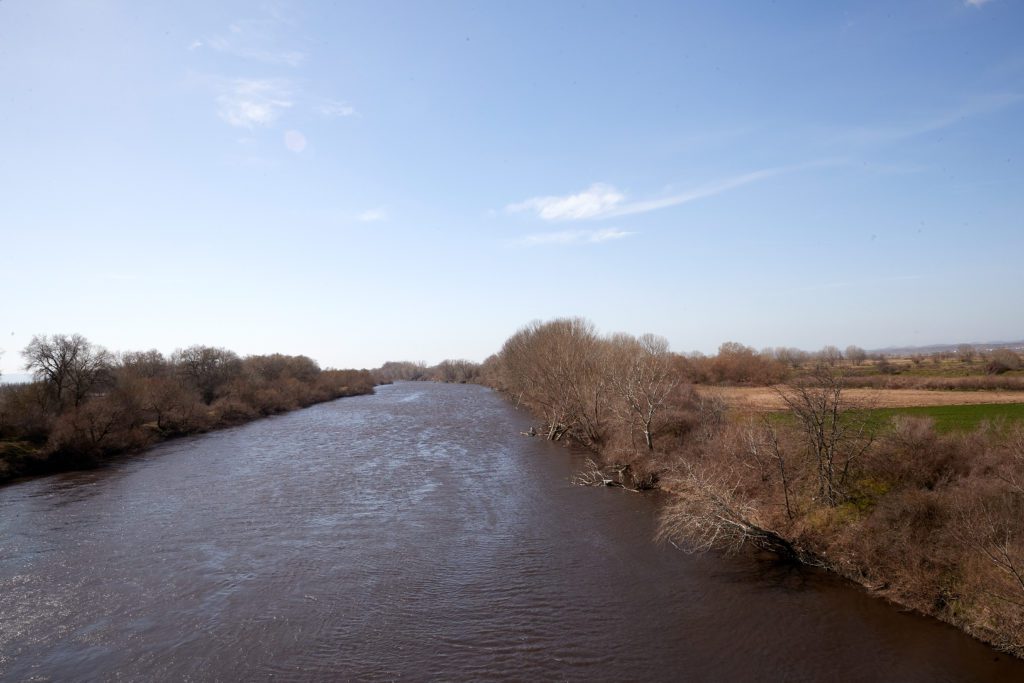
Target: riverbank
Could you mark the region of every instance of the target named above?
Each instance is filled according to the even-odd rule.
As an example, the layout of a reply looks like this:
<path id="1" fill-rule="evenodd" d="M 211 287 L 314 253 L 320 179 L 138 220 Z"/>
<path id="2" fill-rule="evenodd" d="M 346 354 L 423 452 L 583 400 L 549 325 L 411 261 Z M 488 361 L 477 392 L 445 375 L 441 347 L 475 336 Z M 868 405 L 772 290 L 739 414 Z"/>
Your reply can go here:
<path id="1" fill-rule="evenodd" d="M 166 441 L 187 436 L 206 433 L 237 426 L 253 421 L 298 410 L 346 397 L 373 394 L 374 388 L 351 390 L 287 408 L 267 407 L 263 409 L 253 406 L 251 411 L 232 411 L 230 415 L 219 414 L 213 409 L 190 429 L 179 429 L 172 431 L 161 431 L 154 422 L 142 425 L 142 433 L 136 435 L 129 447 L 121 448 L 113 447 L 101 451 L 52 448 L 48 443 L 38 444 L 14 439 L 0 440 L 0 486 L 32 477 L 96 468 L 114 460 L 134 455 Z"/>
<path id="2" fill-rule="evenodd" d="M 661 502 L 654 497 L 585 489 L 568 484 L 586 457 L 544 440 L 519 436 L 536 421 L 495 393 L 471 384 L 395 383 L 370 395 L 321 404 L 236 428 L 172 441 L 103 469 L 33 480 L 0 488 L 0 615 L 0 679 L 217 679 L 448 680 L 671 681 L 684 674 L 688 681 L 826 680 L 927 682 L 941 680 L 1020 681 L 1024 663 L 1000 656 L 951 627 L 890 608 L 842 580 L 756 555 L 686 555 L 653 541 Z M 736 656 L 738 642 L 755 657 Z"/>
<path id="3" fill-rule="evenodd" d="M 369 371 L 322 369 L 309 357 L 277 354 L 241 357 L 226 349 L 203 346 L 180 349 L 167 358 L 155 350 L 114 354 L 78 335 L 37 336 L 23 352 L 38 381 L 0 386 L 0 484 L 22 477 L 95 467 L 109 459 L 135 453 L 170 438 L 212 431 L 342 397 L 372 393 L 377 382 Z"/>
<path id="4" fill-rule="evenodd" d="M 980 391 L 972 393 L 971 414 L 937 428 L 933 417 L 881 411 L 864 400 L 864 391 L 847 389 L 843 369 L 824 363 L 803 367 L 775 389 L 756 389 L 761 396 L 771 394 L 773 405 L 756 410 L 725 401 L 723 391 L 690 385 L 683 364 L 656 338 L 602 337 L 585 321 L 573 319 L 532 324 L 509 339 L 498 355 L 480 370 L 486 382 L 537 416 L 537 433 L 551 440 L 577 444 L 595 453 L 598 466 L 618 474 L 583 476 L 582 482 L 602 484 L 611 478 L 634 490 L 661 487 L 673 497 L 663 516 L 661 536 L 689 549 L 736 548 L 748 543 L 786 553 L 854 580 L 890 601 L 951 624 L 1017 657 L 1024 656 L 1024 426 L 1015 408 L 999 408 Z M 945 391 L 934 396 L 940 402 L 965 398 Z"/>
<path id="5" fill-rule="evenodd" d="M 1024 660 L 1024 626 L 1016 598 L 1019 588 L 1021 545 L 1012 543 L 1021 511 L 1018 492 L 1024 471 L 1019 455 L 1005 453 L 1007 439 L 1022 443 L 1022 431 L 985 424 L 972 431 L 937 432 L 931 419 L 899 418 L 879 431 L 880 444 L 870 455 L 871 463 L 859 471 L 847 500 L 832 507 L 812 504 L 816 493 L 795 491 L 807 485 L 808 473 L 791 470 L 770 450 L 779 438 L 794 442 L 800 438 L 785 426 L 774 426 L 774 435 L 754 434 L 765 425 L 757 413 L 730 411 L 721 416 L 721 432 L 707 434 L 707 442 L 671 452 L 637 453 L 625 463 L 596 446 L 583 446 L 599 458 L 573 479 L 575 483 L 592 486 L 617 486 L 637 492 L 655 488 L 668 496 L 658 536 L 690 551 L 735 550 L 748 543 L 787 559 L 830 571 L 864 588 L 868 593 L 891 604 L 946 623 L 999 650 Z M 771 491 L 781 477 L 790 476 L 788 492 Z"/>

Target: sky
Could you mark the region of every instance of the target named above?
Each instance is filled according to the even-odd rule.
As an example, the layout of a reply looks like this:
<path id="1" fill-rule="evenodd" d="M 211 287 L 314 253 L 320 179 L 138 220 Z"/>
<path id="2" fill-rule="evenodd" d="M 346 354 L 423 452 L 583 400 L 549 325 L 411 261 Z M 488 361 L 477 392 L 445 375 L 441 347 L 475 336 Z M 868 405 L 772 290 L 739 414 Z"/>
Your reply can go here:
<path id="1" fill-rule="evenodd" d="M 375 367 L 388 360 L 484 359 L 526 322 L 563 316 L 586 316 L 603 332 L 661 333 L 677 351 L 711 351 L 730 339 L 756 347 L 898 346 L 1024 339 L 1024 3 L 1014 1 L 657 3 L 625 2 L 174 2 L 3 0 L 0 4 L 0 349 L 3 374 L 22 372 L 21 350 L 34 334 L 79 333 L 112 350 L 173 349 L 198 344 L 228 347 L 240 353 L 302 353 L 333 367 Z"/>

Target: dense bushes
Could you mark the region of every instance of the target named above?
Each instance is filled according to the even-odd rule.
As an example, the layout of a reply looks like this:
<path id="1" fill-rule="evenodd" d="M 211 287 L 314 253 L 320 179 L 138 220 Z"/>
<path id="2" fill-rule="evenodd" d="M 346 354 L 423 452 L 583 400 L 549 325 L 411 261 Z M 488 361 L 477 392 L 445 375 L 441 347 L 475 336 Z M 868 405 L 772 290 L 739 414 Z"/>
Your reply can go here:
<path id="1" fill-rule="evenodd" d="M 405 381 L 430 381 L 450 383 L 466 383 L 479 381 L 482 365 L 469 360 L 459 359 L 447 359 L 436 365 L 429 367 L 424 362 L 392 361 L 386 363 L 372 372 L 378 383 L 389 383 L 400 380 Z"/>
<path id="2" fill-rule="evenodd" d="M 532 324 L 522 329 L 507 340 L 499 354 L 485 362 L 481 372 L 489 384 L 508 393 L 515 402 L 528 408 L 543 420 L 540 433 L 553 440 L 571 440 L 607 455 L 625 464 L 633 464 L 638 453 L 652 453 L 687 429 L 687 415 L 694 410 L 692 392 L 683 387 L 685 370 L 670 352 L 664 339 L 649 334 L 638 338 L 622 334 L 606 337 L 599 335 L 590 322 L 573 318 Z M 646 473 L 637 479 L 637 483 L 651 483 Z M 635 462 L 634 474 L 649 469 Z"/>
<path id="3" fill-rule="evenodd" d="M 753 542 L 834 569 L 903 604 L 951 622 L 1019 656 L 1024 655 L 1024 442 L 1022 427 L 989 426 L 973 433 L 938 434 L 928 419 L 901 417 L 860 442 L 837 448 L 834 496 L 823 492 L 821 480 L 829 474 L 816 440 L 829 431 L 829 415 L 851 427 L 858 415 L 840 394 L 822 391 L 816 419 L 809 424 L 785 415 L 731 416 L 706 441 L 693 440 L 672 454 L 662 480 L 678 500 L 664 516 L 664 535 L 696 547 Z"/>
<path id="4" fill-rule="evenodd" d="M 485 362 L 479 372 L 485 381 L 540 418 L 539 436 L 582 444 L 596 453 L 595 462 L 576 479 L 580 483 L 644 488 L 657 483 L 672 495 L 663 515 L 662 536 L 697 549 L 735 545 L 749 542 L 836 570 L 902 604 L 951 622 L 1019 656 L 1024 654 L 1024 427 L 991 424 L 973 433 L 938 434 L 929 420 L 901 416 L 883 425 L 848 400 L 837 352 L 821 352 L 816 363 L 757 353 L 742 345 L 725 344 L 714 359 L 674 356 L 659 337 L 600 336 L 590 323 L 574 318 L 527 325 L 507 340 L 500 353 Z M 789 411 L 774 414 L 730 412 L 721 401 L 703 395 L 690 382 L 777 382 L 788 371 L 793 376 L 777 389 Z M 945 378 L 955 383 L 976 378 Z"/>
<path id="5" fill-rule="evenodd" d="M 1019 355 L 1008 349 L 998 349 L 992 353 L 986 366 L 986 370 L 989 374 L 998 375 L 1010 371 L 1019 370 L 1021 367 L 1021 361 Z"/>
<path id="6" fill-rule="evenodd" d="M 29 384 L 3 386 L 0 394 L 0 480 L 28 474 L 92 465 L 108 455 L 136 450 L 164 438 L 218 428 L 344 396 L 371 393 L 376 382 L 367 370 L 322 370 L 310 357 L 275 354 L 241 358 L 227 349 L 199 346 L 178 350 L 168 359 L 155 350 L 114 355 L 73 334 L 35 337 L 24 353 L 38 380 Z"/>

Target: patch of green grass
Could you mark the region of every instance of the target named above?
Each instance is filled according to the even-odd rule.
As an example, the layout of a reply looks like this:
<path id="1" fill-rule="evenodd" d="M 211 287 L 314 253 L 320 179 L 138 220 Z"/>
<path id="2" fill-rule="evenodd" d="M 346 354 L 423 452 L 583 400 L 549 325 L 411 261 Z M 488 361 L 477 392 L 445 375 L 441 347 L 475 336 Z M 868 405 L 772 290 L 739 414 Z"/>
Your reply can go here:
<path id="1" fill-rule="evenodd" d="M 937 432 L 944 433 L 959 431 L 972 431 L 984 422 L 1007 422 L 1024 421 L 1024 402 L 1014 404 L 986 404 L 908 407 L 875 409 L 868 411 L 871 420 L 880 425 L 888 424 L 897 415 L 906 415 L 918 417 L 927 417 L 933 419 Z"/>

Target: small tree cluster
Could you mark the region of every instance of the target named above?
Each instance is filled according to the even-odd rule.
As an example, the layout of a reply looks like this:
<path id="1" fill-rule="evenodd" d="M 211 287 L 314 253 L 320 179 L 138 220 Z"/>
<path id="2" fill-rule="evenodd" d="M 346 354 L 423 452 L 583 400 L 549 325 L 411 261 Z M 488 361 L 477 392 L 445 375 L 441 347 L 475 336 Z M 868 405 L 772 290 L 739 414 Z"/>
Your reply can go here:
<path id="1" fill-rule="evenodd" d="M 989 354 L 986 369 L 987 373 L 991 375 L 996 375 L 1011 371 L 1018 370 L 1021 368 L 1021 359 L 1015 352 L 1009 349 L 998 349 Z"/>
<path id="2" fill-rule="evenodd" d="M 372 392 L 376 380 L 365 370 L 323 370 L 310 357 L 275 354 L 241 357 L 226 349 L 198 345 L 174 352 L 169 358 L 155 350 L 113 354 L 78 335 L 35 336 L 23 352 L 36 381 L 28 384 L 5 386 L 0 393 L 0 437 L 34 443 L 36 457 L 13 464 L 0 452 L 0 479 L 37 470 L 81 466 L 109 454 L 136 449 L 168 436 L 202 431 L 339 397 Z"/>
<path id="3" fill-rule="evenodd" d="M 529 324 L 507 340 L 500 353 L 484 362 L 480 373 L 490 385 L 507 392 L 516 403 L 527 407 L 544 421 L 540 433 L 550 440 L 569 440 L 592 449 L 617 467 L 618 477 L 627 477 L 630 486 L 649 486 L 657 476 L 659 453 L 690 429 L 690 421 L 696 409 L 693 393 L 686 379 L 687 362 L 671 352 L 666 339 L 653 335 L 634 336 L 625 334 L 601 336 L 590 322 L 575 317 Z"/>

